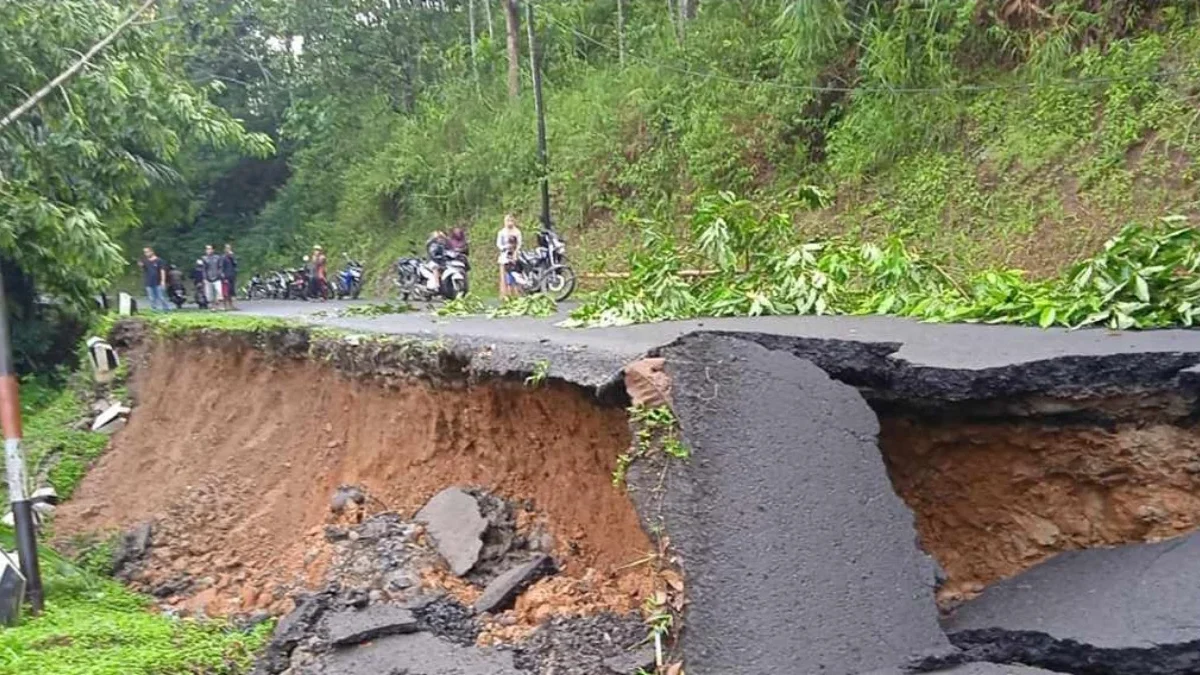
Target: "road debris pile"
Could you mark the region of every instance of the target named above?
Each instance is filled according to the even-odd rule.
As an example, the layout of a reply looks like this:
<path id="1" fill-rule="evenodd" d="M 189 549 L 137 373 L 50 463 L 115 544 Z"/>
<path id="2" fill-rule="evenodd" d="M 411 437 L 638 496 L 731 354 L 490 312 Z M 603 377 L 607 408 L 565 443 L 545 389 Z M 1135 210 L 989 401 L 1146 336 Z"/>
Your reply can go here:
<path id="1" fill-rule="evenodd" d="M 385 672 L 489 674 L 562 672 L 606 672 L 551 670 L 556 663 L 624 664 L 621 658 L 645 636 L 637 614 L 621 619 L 613 615 L 582 617 L 561 616 L 534 632 L 528 641 L 481 646 L 479 637 L 493 624 L 515 624 L 518 618 L 509 610 L 531 583 L 558 571 L 552 556 L 538 548 L 552 541 L 536 528 L 518 529 L 512 505 L 484 491 L 449 488 L 435 495 L 418 513 L 414 521 L 407 521 L 392 512 L 372 515 L 353 525 L 326 527 L 325 537 L 336 545 L 322 591 L 298 595 L 296 608 L 282 619 L 256 670 L 259 675 L 372 675 Z M 358 488 L 340 488 L 331 505 L 345 513 L 354 500 L 343 502 L 342 496 L 360 494 Z M 637 668 L 616 673 L 632 674 Z M 462 599 L 475 598 L 473 605 Z"/>
<path id="2" fill-rule="evenodd" d="M 553 615 L 636 612 L 652 586 L 646 568 L 629 564 L 644 558 L 651 546 L 630 500 L 610 485 L 614 458 L 630 446 L 625 410 L 603 405 L 582 389 L 554 381 L 535 388 L 504 380 L 480 382 L 411 380 L 394 387 L 345 375 L 322 361 L 286 358 L 226 335 L 194 340 L 181 352 L 174 342 L 131 342 L 137 334 L 120 340 L 128 356 L 136 412 L 66 505 L 59 507 L 56 537 L 66 547 L 78 535 L 120 535 L 144 523 L 153 524 L 153 544 L 126 576 L 134 587 L 155 595 L 163 606 L 182 615 L 282 615 L 291 611 L 295 592 L 322 588 L 338 544 L 327 539 L 327 525 L 346 525 L 380 512 L 394 512 L 406 522 L 447 485 L 484 486 L 507 507 L 481 506 L 484 520 L 510 519 L 518 529 L 538 532 L 538 550 L 552 557 L 561 571 L 515 602 L 513 626 L 496 626 L 488 636 L 514 640 Z M 510 543 L 492 536 L 514 528 L 491 528 L 480 545 L 481 563 L 465 582 L 482 593 L 490 577 L 509 570 L 488 567 Z M 429 367 L 428 350 L 420 349 L 419 368 Z M 388 365 L 398 380 L 404 361 Z M 237 396 L 230 396 L 228 382 L 238 382 Z M 340 508 L 330 511 L 335 493 Z"/>

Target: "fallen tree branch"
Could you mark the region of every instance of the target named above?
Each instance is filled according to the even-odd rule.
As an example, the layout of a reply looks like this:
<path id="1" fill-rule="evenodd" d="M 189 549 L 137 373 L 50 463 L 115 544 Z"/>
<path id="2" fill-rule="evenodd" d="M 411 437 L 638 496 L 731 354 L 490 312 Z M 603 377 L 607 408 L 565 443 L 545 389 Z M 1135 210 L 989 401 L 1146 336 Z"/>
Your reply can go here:
<path id="1" fill-rule="evenodd" d="M 615 279 L 628 278 L 631 272 L 594 272 L 592 273 L 583 273 L 577 276 L 582 279 Z M 720 270 L 682 270 L 678 272 L 678 276 L 685 277 L 701 277 L 719 274 Z"/>

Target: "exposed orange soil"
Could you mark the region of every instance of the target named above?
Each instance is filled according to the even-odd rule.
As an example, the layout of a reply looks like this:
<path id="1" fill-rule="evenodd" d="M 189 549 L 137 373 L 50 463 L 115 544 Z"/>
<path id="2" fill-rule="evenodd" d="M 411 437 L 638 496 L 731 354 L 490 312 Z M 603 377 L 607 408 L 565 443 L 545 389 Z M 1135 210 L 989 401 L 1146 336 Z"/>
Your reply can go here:
<path id="1" fill-rule="evenodd" d="M 929 425 L 902 419 L 881 419 L 881 444 L 895 488 L 914 511 L 923 544 L 940 562 L 950 577 L 939 596 L 946 602 L 976 594 L 987 584 L 1019 572 L 1061 551 L 1164 539 L 1200 527 L 1200 429 L 1160 423 L 1127 424 L 1108 429 L 1091 426 L 1056 426 L 1014 423 Z"/>
<path id="2" fill-rule="evenodd" d="M 81 533 L 124 529 L 153 518 L 158 521 L 152 553 L 155 583 L 180 573 L 209 578 L 199 595 L 173 599 L 182 606 L 218 614 L 253 609 L 288 610 L 287 592 L 321 582 L 330 555 L 322 527 L 331 521 L 330 498 L 338 484 L 361 484 L 369 493 L 368 511 L 391 509 L 410 517 L 434 493 L 450 485 L 477 485 L 508 498 L 531 499 L 546 521 L 566 580 L 587 581 L 578 597 L 556 599 L 555 612 L 581 607 L 627 611 L 638 606 L 651 584 L 645 570 L 625 567 L 652 549 L 628 498 L 610 485 L 616 456 L 628 448 L 630 438 L 623 410 L 600 407 L 575 388 L 553 385 L 535 389 L 499 382 L 445 389 L 416 383 L 394 389 L 347 379 L 319 362 L 270 361 L 256 351 L 172 350 L 159 346 L 134 376 L 138 405 L 128 425 L 59 514 L 56 531 L 62 540 Z"/>

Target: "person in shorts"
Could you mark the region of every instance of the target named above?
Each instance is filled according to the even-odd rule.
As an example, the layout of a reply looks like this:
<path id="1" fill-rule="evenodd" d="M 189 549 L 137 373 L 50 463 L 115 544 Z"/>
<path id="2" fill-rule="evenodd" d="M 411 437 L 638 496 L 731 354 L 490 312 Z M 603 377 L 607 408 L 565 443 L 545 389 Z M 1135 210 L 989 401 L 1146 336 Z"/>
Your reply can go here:
<path id="1" fill-rule="evenodd" d="M 216 254 L 212 245 L 205 246 L 205 254 L 202 259 L 205 284 L 205 295 L 211 311 L 218 311 L 223 298 L 222 271 L 222 256 Z"/>

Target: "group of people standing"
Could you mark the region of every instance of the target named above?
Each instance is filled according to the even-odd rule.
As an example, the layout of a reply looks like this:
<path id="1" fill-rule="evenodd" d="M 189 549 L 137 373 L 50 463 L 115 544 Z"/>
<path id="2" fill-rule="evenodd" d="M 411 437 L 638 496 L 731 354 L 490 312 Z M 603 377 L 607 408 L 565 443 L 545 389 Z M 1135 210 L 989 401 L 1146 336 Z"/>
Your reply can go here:
<path id="1" fill-rule="evenodd" d="M 514 275 L 519 273 L 519 253 L 523 245 L 523 237 L 515 216 L 510 213 L 505 215 L 503 224 L 496 236 L 496 244 L 499 254 L 499 293 L 502 300 L 519 293 Z M 434 262 L 439 270 L 444 262 L 446 251 L 452 251 L 464 257 L 469 256 L 469 246 L 464 228 L 454 227 L 448 236 L 441 230 L 432 231 L 426 245 L 426 250 L 430 260 Z"/>
<path id="2" fill-rule="evenodd" d="M 222 254 L 217 254 L 212 244 L 206 245 L 204 257 L 196 260 L 191 277 L 197 288 L 197 294 L 212 311 L 234 309 L 238 263 L 231 244 L 227 243 Z M 160 258 L 152 247 L 144 247 L 143 256 L 138 263 L 142 271 L 147 296 L 152 310 L 169 311 L 168 290 L 175 288 L 182 294 L 183 274 L 179 269 Z"/>

